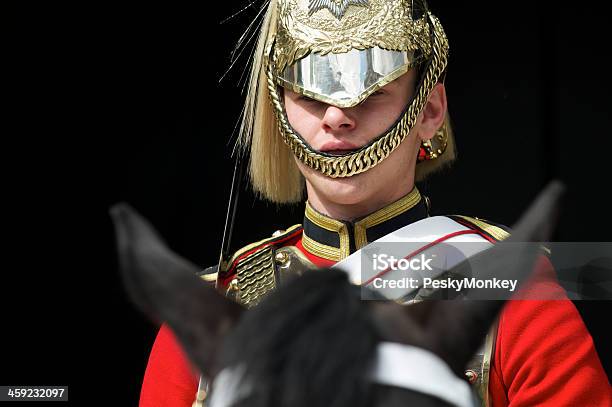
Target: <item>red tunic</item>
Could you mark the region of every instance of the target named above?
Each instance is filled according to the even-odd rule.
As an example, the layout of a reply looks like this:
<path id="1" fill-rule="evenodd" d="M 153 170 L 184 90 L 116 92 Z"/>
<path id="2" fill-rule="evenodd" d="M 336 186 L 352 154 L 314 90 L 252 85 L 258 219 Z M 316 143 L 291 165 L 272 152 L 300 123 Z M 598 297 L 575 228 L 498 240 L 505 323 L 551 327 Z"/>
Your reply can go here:
<path id="1" fill-rule="evenodd" d="M 501 313 L 494 354 L 491 366 L 489 389 L 492 405 L 496 407 L 551 406 L 612 406 L 612 390 L 597 354 L 591 337 L 576 309 L 557 282 L 549 260 L 543 256 L 538 263 L 533 281 L 528 290 L 522 290 L 523 298 L 529 298 L 531 292 L 540 294 L 544 291 L 557 300 L 541 301 L 527 299 L 510 301 Z M 140 400 L 140 407 L 191 407 L 197 390 L 198 374 L 188 361 L 168 328 L 164 326 L 159 333 L 151 353 L 145 374 Z M 304 249 L 300 240 L 295 244 L 312 262 L 321 267 L 331 266 L 335 262 L 315 256 Z"/>

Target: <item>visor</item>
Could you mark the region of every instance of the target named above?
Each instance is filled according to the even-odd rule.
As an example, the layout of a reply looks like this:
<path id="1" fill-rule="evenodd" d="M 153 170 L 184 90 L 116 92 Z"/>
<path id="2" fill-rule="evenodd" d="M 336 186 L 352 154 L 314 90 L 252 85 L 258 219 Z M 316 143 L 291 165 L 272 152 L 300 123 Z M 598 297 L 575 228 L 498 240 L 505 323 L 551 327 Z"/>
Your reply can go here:
<path id="1" fill-rule="evenodd" d="M 279 85 L 303 95 L 322 102 L 342 108 L 352 107 L 362 102 L 370 95 L 402 75 L 417 64 L 414 52 L 389 51 L 378 47 L 361 50 L 352 50 L 348 52 L 339 54 L 329 53 L 324 55 L 312 53 L 286 68 L 281 76 L 277 77 Z"/>

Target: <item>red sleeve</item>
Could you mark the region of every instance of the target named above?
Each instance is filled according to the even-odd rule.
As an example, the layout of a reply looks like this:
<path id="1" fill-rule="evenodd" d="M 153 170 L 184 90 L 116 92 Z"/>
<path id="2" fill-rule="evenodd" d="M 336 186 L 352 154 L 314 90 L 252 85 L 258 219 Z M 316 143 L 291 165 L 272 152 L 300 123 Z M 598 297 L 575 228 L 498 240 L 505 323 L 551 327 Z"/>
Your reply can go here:
<path id="1" fill-rule="evenodd" d="M 536 276 L 527 290 L 522 291 L 525 299 L 545 291 L 551 300 L 511 300 L 501 313 L 492 365 L 489 388 L 493 407 L 556 406 L 612 406 L 612 389 L 596 352 L 592 339 L 575 307 L 558 284 L 551 265 L 547 258 L 543 257 L 538 264 Z"/>
<path id="2" fill-rule="evenodd" d="M 177 342 L 173 333 L 167 326 L 163 325 L 159 332 L 150 354 L 142 386 L 139 407 L 191 407 L 196 395 L 199 377 L 197 372 L 191 365 Z"/>

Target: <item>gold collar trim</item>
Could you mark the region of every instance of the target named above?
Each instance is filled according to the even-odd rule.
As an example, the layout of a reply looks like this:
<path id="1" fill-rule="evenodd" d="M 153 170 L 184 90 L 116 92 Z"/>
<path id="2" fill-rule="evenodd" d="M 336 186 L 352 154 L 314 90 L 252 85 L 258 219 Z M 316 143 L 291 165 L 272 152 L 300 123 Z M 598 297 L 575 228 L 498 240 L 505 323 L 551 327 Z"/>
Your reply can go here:
<path id="1" fill-rule="evenodd" d="M 354 222 L 343 222 L 324 215 L 312 208 L 307 201 L 306 205 L 302 243 L 305 249 L 316 256 L 335 261 L 339 261 L 347 257 L 353 252 L 360 249 L 368 244 L 368 230 L 388 222 L 392 222 L 388 225 L 395 229 L 406 225 L 406 218 L 398 219 L 400 215 L 404 214 L 422 202 L 422 197 L 416 186 L 410 193 L 397 201 L 369 215 Z M 427 216 L 423 205 L 423 210 L 416 214 L 414 221 Z M 419 216 L 422 212 L 423 216 Z M 375 240 L 381 236 L 377 236 Z"/>
<path id="2" fill-rule="evenodd" d="M 409 194 L 397 201 L 369 215 L 354 224 L 356 245 L 358 249 L 368 244 L 367 240 L 366 231 L 369 228 L 376 226 L 393 218 L 411 209 L 421 201 L 421 196 L 416 186 Z"/>
<path id="3" fill-rule="evenodd" d="M 330 232 L 338 233 L 339 239 L 339 247 L 327 245 L 309 237 L 304 230 L 303 232 L 302 243 L 305 249 L 319 257 L 325 258 L 331 260 L 338 261 L 349 256 L 350 252 L 350 240 L 348 230 L 348 226 L 342 222 L 326 216 L 313 209 L 307 200 L 306 205 L 305 218 L 317 226 Z"/>

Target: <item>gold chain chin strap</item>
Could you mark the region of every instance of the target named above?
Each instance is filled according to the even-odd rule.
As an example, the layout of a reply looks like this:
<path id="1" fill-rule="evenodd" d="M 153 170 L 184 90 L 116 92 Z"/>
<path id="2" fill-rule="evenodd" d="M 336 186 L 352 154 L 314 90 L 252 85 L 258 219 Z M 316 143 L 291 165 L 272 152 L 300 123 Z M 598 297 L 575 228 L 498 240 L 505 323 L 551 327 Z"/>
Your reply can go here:
<path id="1" fill-rule="evenodd" d="M 364 172 L 376 166 L 391 154 L 406 137 L 416 121 L 418 116 L 426 104 L 429 96 L 434 87 L 438 82 L 447 65 L 449 47 L 447 38 L 439 21 L 436 17 L 430 14 L 429 16 L 434 29 L 434 39 L 433 54 L 422 84 L 419 88 L 416 96 L 411 104 L 395 127 L 371 145 L 364 149 L 344 156 L 328 157 L 319 153 L 306 144 L 293 130 L 288 122 L 274 78 L 273 69 L 273 64 L 269 62 L 266 70 L 269 93 L 283 140 L 290 148 L 298 159 L 306 165 L 331 178 L 337 178 L 350 177 Z"/>

